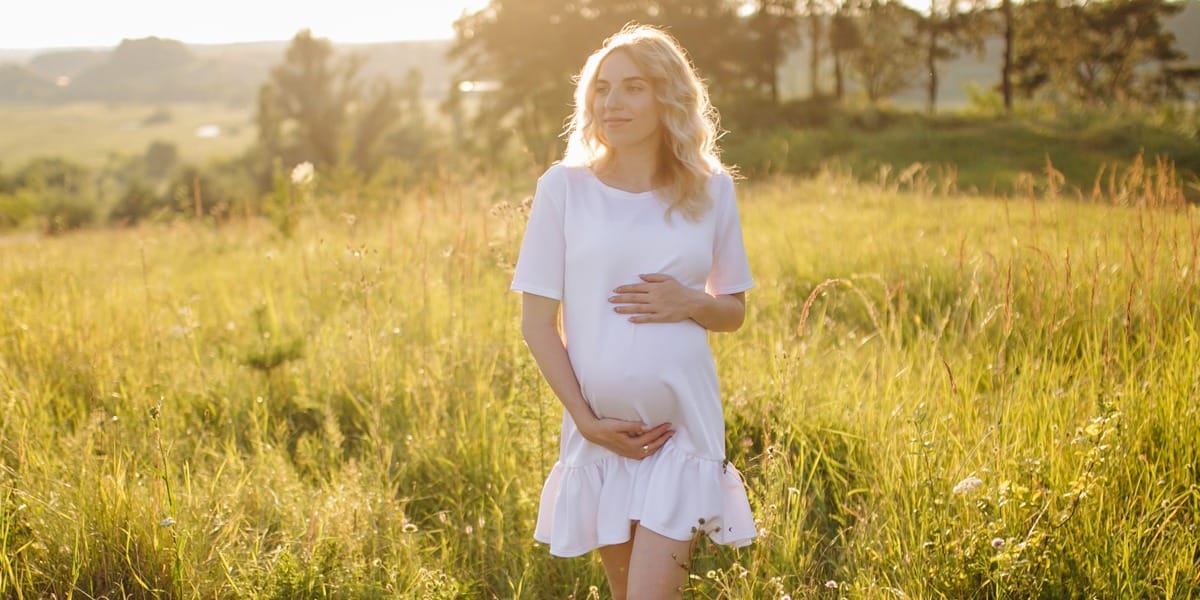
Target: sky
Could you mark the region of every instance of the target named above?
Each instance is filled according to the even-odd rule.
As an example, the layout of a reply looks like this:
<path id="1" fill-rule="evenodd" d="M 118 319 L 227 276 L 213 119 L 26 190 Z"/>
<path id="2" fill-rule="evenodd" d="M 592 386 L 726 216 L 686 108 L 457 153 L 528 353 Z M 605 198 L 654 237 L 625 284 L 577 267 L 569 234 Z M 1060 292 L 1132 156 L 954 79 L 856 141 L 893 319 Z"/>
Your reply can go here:
<path id="1" fill-rule="evenodd" d="M 310 28 L 315 36 L 330 39 L 338 44 L 417 39 L 449 39 L 453 37 L 452 23 L 465 11 L 474 11 L 486 5 L 488 0 L 294 0 L 287 2 L 275 0 L 12 0 L 6 0 L 0 11 L 0 49 L 115 46 L 123 39 L 154 36 L 173 39 L 193 44 L 289 40 L 301 29 Z"/>

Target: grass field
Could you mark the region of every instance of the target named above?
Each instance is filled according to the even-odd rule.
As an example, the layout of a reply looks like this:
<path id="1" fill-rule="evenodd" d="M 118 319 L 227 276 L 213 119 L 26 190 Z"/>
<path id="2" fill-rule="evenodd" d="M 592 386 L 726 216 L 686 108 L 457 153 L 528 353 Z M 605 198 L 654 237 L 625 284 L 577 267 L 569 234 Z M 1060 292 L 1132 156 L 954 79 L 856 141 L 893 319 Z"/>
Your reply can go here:
<path id="1" fill-rule="evenodd" d="M 18 168 L 31 158 L 46 156 L 59 156 L 93 168 L 103 166 L 111 154 L 141 155 L 152 142 L 160 141 L 175 144 L 182 160 L 200 164 L 210 157 L 237 155 L 247 149 L 257 135 L 252 110 L 219 105 L 173 104 L 160 107 L 139 104 L 109 105 L 98 103 L 73 103 L 57 105 L 0 105 L 0 165 L 6 170 Z M 196 136 L 198 128 L 213 125 L 220 128 L 220 136 L 203 138 Z"/>
<path id="2" fill-rule="evenodd" d="M 606 596 L 598 559 L 553 559 L 531 537 L 540 486 L 554 459 L 559 409 L 518 335 L 518 297 L 506 291 L 532 179 L 512 188 L 492 180 L 361 202 L 344 196 L 326 210 L 308 209 L 290 239 L 260 220 L 215 227 L 197 223 L 0 241 L 0 597 L 6 598 L 581 598 Z M 748 549 L 699 548 L 686 598 L 1189 598 L 1200 594 L 1200 285 L 1200 210 L 1169 203 L 1153 185 L 1129 190 L 1124 204 L 940 196 L 930 189 L 863 184 L 825 173 L 813 178 L 758 181 L 741 185 L 742 215 L 757 287 L 749 293 L 747 325 L 738 333 L 712 336 L 724 390 L 729 456 L 745 474 L 762 537 Z"/>

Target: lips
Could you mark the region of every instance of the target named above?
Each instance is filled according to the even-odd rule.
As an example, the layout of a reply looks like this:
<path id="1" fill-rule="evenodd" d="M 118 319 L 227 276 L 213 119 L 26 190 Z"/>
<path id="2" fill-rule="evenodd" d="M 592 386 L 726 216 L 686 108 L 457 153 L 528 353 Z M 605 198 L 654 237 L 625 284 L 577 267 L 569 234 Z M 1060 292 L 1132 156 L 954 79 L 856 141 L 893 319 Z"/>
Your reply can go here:
<path id="1" fill-rule="evenodd" d="M 623 125 L 630 122 L 632 119 L 607 118 L 602 121 L 606 127 L 615 127 Z"/>

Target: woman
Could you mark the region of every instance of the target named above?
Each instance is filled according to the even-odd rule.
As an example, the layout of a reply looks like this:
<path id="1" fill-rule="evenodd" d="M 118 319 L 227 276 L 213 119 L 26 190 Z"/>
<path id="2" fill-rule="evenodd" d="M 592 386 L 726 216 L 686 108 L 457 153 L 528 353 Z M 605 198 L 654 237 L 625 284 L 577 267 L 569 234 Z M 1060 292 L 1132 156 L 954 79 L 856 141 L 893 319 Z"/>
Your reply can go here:
<path id="1" fill-rule="evenodd" d="M 664 32 L 646 26 L 627 26 L 587 60 L 578 81 L 566 157 L 540 177 L 511 289 L 522 292 L 522 333 L 542 373 L 564 407 L 560 456 L 543 489 L 535 535 L 556 556 L 577 556 L 598 548 L 615 598 L 677 598 L 687 579 L 692 543 L 702 532 L 718 543 L 744 547 L 757 534 L 739 472 L 725 461 L 723 416 L 715 367 L 707 341 L 707 331 L 736 331 L 744 320 L 744 292 L 753 285 L 744 251 L 732 180 L 715 155 L 716 118 L 705 89 L 676 41 Z M 556 326 L 561 303 L 564 332 Z"/>

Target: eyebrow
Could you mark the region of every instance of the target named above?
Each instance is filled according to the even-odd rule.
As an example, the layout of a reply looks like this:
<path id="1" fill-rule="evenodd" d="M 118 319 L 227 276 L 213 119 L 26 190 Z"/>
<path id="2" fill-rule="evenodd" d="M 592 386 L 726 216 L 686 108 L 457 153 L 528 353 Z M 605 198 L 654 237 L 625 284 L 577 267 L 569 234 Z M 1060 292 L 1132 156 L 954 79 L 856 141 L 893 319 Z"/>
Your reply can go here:
<path id="1" fill-rule="evenodd" d="M 630 77 L 626 77 L 621 80 L 624 84 L 624 82 L 636 81 L 644 83 L 648 83 L 648 79 L 644 77 L 640 76 L 632 76 Z M 597 76 L 596 83 L 610 83 L 608 80 Z"/>

